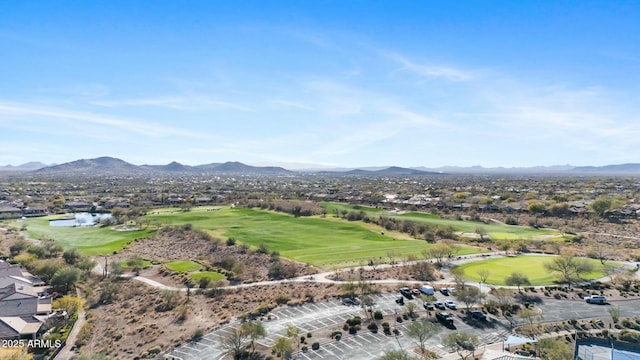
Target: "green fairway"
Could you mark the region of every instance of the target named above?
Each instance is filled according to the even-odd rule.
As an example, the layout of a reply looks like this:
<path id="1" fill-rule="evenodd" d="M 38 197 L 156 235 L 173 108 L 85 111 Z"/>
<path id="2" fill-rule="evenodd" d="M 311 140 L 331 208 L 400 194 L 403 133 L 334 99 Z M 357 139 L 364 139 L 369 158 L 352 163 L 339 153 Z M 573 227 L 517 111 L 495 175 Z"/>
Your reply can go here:
<path id="1" fill-rule="evenodd" d="M 203 268 L 203 266 L 195 262 L 191 261 L 175 261 L 173 262 L 167 263 L 166 266 L 169 270 L 180 272 L 190 272 L 197 271 Z"/>
<path id="2" fill-rule="evenodd" d="M 562 235 L 559 231 L 550 229 L 537 229 L 530 227 L 509 225 L 497 223 L 493 223 L 487 224 L 479 222 L 449 219 L 445 219 L 433 214 L 414 212 L 407 212 L 399 215 L 390 213 L 378 208 L 340 204 L 326 202 L 320 204 L 327 209 L 327 214 L 334 214 L 343 211 L 364 211 L 369 217 L 376 218 L 380 216 L 399 219 L 443 227 L 451 226 L 456 232 L 474 233 L 477 228 L 483 228 L 492 240 L 516 240 L 520 239 L 529 240 L 562 240 Z"/>
<path id="3" fill-rule="evenodd" d="M 160 209 L 147 217 L 163 223 L 177 225 L 189 223 L 195 227 L 211 231 L 224 237 L 233 237 L 240 242 L 257 247 L 263 242 L 269 251 L 277 251 L 284 257 L 311 264 L 324 268 L 354 266 L 365 264 L 371 259 L 379 260 L 387 256 L 388 251 L 394 251 L 397 260 L 411 253 L 421 258 L 420 253 L 433 245 L 417 240 L 401 240 L 392 238 L 366 228 L 361 222 L 351 222 L 330 220 L 319 217 L 294 217 L 289 215 L 254 209 L 225 207 L 214 212 L 207 208 L 195 208 L 188 212 L 175 212 Z M 472 247 L 462 247 L 456 255 L 462 255 L 480 252 L 480 249 Z"/>
<path id="4" fill-rule="evenodd" d="M 190 273 L 190 278 L 191 278 L 196 281 L 200 281 L 203 278 L 208 278 L 212 281 L 217 281 L 226 279 L 224 278 L 226 277 L 222 274 L 217 272 L 204 271 L 206 272 L 199 272 L 191 274 Z"/>
<path id="5" fill-rule="evenodd" d="M 547 285 L 554 284 L 556 278 L 554 274 L 547 271 L 544 267 L 544 263 L 549 262 L 554 258 L 551 256 L 522 256 L 505 257 L 476 261 L 460 265 L 464 272 L 464 277 L 470 280 L 477 281 L 481 281 L 478 272 L 481 269 L 487 270 L 489 274 L 487 281 L 488 284 L 501 285 L 505 285 L 504 279 L 514 272 L 519 272 L 525 274 L 528 278 L 532 285 Z M 598 260 L 588 259 L 593 264 L 595 271 L 582 275 L 584 280 L 591 280 L 600 278 L 606 276 L 603 267 Z"/>
<path id="6" fill-rule="evenodd" d="M 35 239 L 40 239 L 49 238 L 54 240 L 66 249 L 74 248 L 86 255 L 106 255 L 120 250 L 128 243 L 137 239 L 146 238 L 155 231 L 151 230 L 139 230 L 125 231 L 115 230 L 108 227 L 59 227 L 49 226 L 48 220 L 56 218 L 56 216 L 46 216 L 48 217 L 30 218 L 26 220 L 20 220 L 26 222 L 28 237 Z M 20 229 L 22 223 L 14 220 L 13 225 Z"/>

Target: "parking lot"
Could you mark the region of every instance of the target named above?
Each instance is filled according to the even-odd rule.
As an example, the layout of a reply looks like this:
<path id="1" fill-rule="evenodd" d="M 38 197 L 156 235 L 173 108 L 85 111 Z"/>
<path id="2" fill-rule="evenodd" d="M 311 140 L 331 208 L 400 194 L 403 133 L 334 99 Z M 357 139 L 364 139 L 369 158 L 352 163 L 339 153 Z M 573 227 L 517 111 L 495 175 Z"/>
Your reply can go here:
<path id="1" fill-rule="evenodd" d="M 322 359 L 342 359 L 365 360 L 375 359 L 388 349 L 408 349 L 416 346 L 415 341 L 404 334 L 404 328 L 412 322 L 408 320 L 397 322 L 396 317 L 405 313 L 407 303 L 414 302 L 420 319 L 434 321 L 435 311 L 427 312 L 423 308 L 421 299 L 405 299 L 405 305 L 396 304 L 397 293 L 387 293 L 374 296 L 375 303 L 374 310 L 379 310 L 386 316 L 385 321 L 400 331 L 400 336 L 386 335 L 382 332 L 372 333 L 364 325 L 357 334 L 351 335 L 341 329 L 347 319 L 357 315 L 366 318 L 364 311 L 360 305 L 344 305 L 339 299 L 302 305 L 281 307 L 273 311 L 271 319 L 263 319 L 263 324 L 268 336 L 259 340 L 260 344 L 270 347 L 278 337 L 285 336 L 287 327 L 291 325 L 299 328 L 301 337 L 310 332 L 314 335 L 307 341 L 308 351 L 295 355 L 299 359 L 311 360 Z M 440 355 L 447 354 L 446 349 L 441 345 L 444 339 L 453 331 L 465 332 L 477 336 L 482 344 L 492 344 L 506 339 L 511 333 L 509 322 L 502 318 L 489 317 L 487 322 L 469 319 L 461 310 L 454 311 L 448 310 L 453 316 L 455 325 L 451 328 L 440 325 L 442 330 L 426 342 L 429 349 Z M 541 309 L 544 322 L 609 316 L 606 308 L 613 305 L 619 307 L 622 316 L 636 315 L 640 300 L 626 300 L 604 305 L 588 304 L 583 301 L 540 299 L 535 304 Z M 169 359 L 198 360 L 221 358 L 224 354 L 222 340 L 238 323 L 227 325 L 204 336 L 201 340 L 181 345 L 165 357 Z M 344 334 L 338 342 L 324 335 L 335 330 L 341 330 Z M 310 350 L 310 344 L 317 341 L 321 344 L 319 350 Z M 436 292 L 437 300 L 453 299 Z"/>
<path id="2" fill-rule="evenodd" d="M 376 295 L 374 310 L 379 310 L 385 315 L 389 315 L 386 321 L 393 327 L 399 328 L 400 336 L 387 336 L 381 332 L 373 334 L 364 326 L 355 336 L 343 331 L 342 340 L 337 341 L 317 334 L 341 329 L 347 319 L 357 315 L 365 318 L 362 306 L 344 305 L 339 300 L 333 300 L 296 306 L 284 307 L 274 310 L 272 319 L 262 321 L 268 336 L 258 341 L 269 348 L 277 338 L 285 335 L 287 327 L 291 325 L 299 328 L 301 336 L 309 332 L 315 335 L 308 340 L 308 352 L 298 354 L 298 359 L 343 359 L 366 360 L 376 358 L 385 350 L 402 348 L 406 349 L 416 346 L 414 340 L 404 334 L 404 328 L 412 321 L 395 322 L 396 315 L 402 315 L 409 301 L 415 302 L 418 313 L 422 319 L 433 319 L 435 312 L 431 312 L 430 318 L 424 310 L 420 299 L 407 300 L 403 306 L 395 303 L 397 293 Z M 442 331 L 429 340 L 428 348 L 441 355 L 448 353 L 441 344 L 443 339 L 452 331 L 462 331 L 471 333 L 479 337 L 482 343 L 488 344 L 504 339 L 509 333 L 505 324 L 499 321 L 494 321 L 483 327 L 479 327 L 473 322 L 467 323 L 457 314 L 461 313 L 458 311 L 454 312 L 454 328 L 450 329 L 442 326 Z M 168 354 L 167 358 L 190 360 L 209 359 L 219 359 L 224 353 L 221 344 L 223 338 L 232 331 L 237 324 L 230 324 L 205 335 L 200 341 L 184 344 Z M 318 341 L 321 345 L 319 350 L 310 350 L 310 343 Z M 439 299 L 445 299 L 441 294 L 436 294 Z"/>

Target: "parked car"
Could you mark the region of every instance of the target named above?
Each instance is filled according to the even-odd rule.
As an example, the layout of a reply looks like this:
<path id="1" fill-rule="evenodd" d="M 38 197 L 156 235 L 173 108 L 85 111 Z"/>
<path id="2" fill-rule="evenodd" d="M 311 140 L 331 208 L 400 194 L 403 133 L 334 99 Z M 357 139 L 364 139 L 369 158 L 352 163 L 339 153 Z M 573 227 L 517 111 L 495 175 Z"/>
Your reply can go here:
<path id="1" fill-rule="evenodd" d="M 455 302 L 450 300 L 448 300 L 444 302 L 444 303 L 446 307 L 453 310 L 457 310 L 457 306 Z"/>
<path id="2" fill-rule="evenodd" d="M 400 305 L 404 305 L 404 297 L 402 295 L 398 295 L 395 300 L 396 303 Z"/>
<path id="3" fill-rule="evenodd" d="M 400 289 L 400 293 L 408 299 L 412 299 L 413 297 L 411 290 L 407 287 L 404 287 Z"/>
<path id="4" fill-rule="evenodd" d="M 487 321 L 487 316 L 482 311 L 478 310 L 473 310 L 469 312 L 472 317 L 480 321 Z"/>
<path id="5" fill-rule="evenodd" d="M 428 302 L 424 301 L 426 302 L 423 302 L 423 307 L 427 310 L 434 310 L 434 305 L 432 303 Z"/>
<path id="6" fill-rule="evenodd" d="M 419 296 L 421 292 L 420 291 L 419 289 L 412 289 L 411 291 L 413 296 Z"/>
<path id="7" fill-rule="evenodd" d="M 346 305 L 360 305 L 360 303 L 359 299 L 355 298 L 343 298 L 342 301 L 343 304 Z"/>
<path id="8" fill-rule="evenodd" d="M 435 308 L 443 310 L 447 308 L 446 307 L 444 303 L 445 302 L 440 301 L 436 301 L 435 303 L 434 301 L 434 306 Z"/>
<path id="9" fill-rule="evenodd" d="M 453 326 L 453 318 L 449 313 L 445 312 L 438 312 L 440 313 L 436 313 L 436 318 L 437 320 L 445 325 L 450 327 Z"/>
<path id="10" fill-rule="evenodd" d="M 445 288 L 440 288 L 439 290 L 443 295 L 447 296 L 455 294 L 456 291 L 455 288 L 451 287 L 443 287 Z"/>
<path id="11" fill-rule="evenodd" d="M 606 304 L 607 302 L 606 297 L 599 295 L 592 295 L 584 298 L 584 299 L 587 303 L 598 304 Z"/>

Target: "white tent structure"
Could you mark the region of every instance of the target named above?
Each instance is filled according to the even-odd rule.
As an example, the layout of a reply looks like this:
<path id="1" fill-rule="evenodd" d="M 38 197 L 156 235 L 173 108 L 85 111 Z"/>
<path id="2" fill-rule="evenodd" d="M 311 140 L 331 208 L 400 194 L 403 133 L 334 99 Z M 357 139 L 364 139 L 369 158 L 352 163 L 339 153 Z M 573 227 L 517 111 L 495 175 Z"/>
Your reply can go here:
<path id="1" fill-rule="evenodd" d="M 524 337 L 512 336 L 511 335 L 504 341 L 503 342 L 503 351 L 506 344 L 508 349 L 510 345 L 515 345 L 531 343 L 537 343 L 537 340 L 533 339 L 525 338 Z"/>

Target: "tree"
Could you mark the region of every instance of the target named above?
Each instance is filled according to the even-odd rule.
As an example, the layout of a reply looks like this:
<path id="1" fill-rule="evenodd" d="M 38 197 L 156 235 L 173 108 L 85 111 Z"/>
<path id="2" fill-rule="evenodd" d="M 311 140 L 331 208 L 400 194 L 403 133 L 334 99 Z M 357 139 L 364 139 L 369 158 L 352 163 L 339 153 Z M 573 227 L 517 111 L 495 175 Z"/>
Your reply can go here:
<path id="1" fill-rule="evenodd" d="M 445 339 L 443 343 L 445 346 L 455 351 L 462 360 L 465 360 L 469 358 L 473 359 L 475 355 L 475 351 L 480 343 L 477 337 L 463 332 L 449 334 Z"/>
<path id="2" fill-rule="evenodd" d="M 504 314 L 507 310 L 511 307 L 514 302 L 514 291 L 510 289 L 504 288 L 498 288 L 493 290 L 492 294 L 495 298 L 498 306 Z"/>
<path id="3" fill-rule="evenodd" d="M 535 338 L 535 336 L 538 332 L 539 328 L 538 324 L 543 318 L 541 313 L 539 310 L 532 308 L 522 308 L 518 313 L 518 317 L 523 320 L 525 324 L 522 328 L 523 331 L 533 338 Z"/>
<path id="4" fill-rule="evenodd" d="M 509 249 L 510 251 L 513 246 L 512 241 L 510 240 L 504 240 L 497 243 L 499 249 L 505 252 L 505 256 L 509 254 Z"/>
<path id="5" fill-rule="evenodd" d="M 450 274 L 453 275 L 458 288 L 464 288 L 465 286 L 464 269 L 459 266 L 455 266 L 450 269 Z"/>
<path id="6" fill-rule="evenodd" d="M 267 336 L 266 330 L 261 322 L 248 321 L 248 322 L 243 323 L 242 327 L 243 331 L 247 332 L 249 335 L 249 337 L 252 357 L 255 352 L 255 341 L 256 341 Z"/>
<path id="7" fill-rule="evenodd" d="M 70 286 L 75 284 L 79 280 L 80 274 L 80 270 L 76 268 L 70 267 L 65 267 L 56 271 L 54 275 L 51 279 L 50 284 L 53 286 L 64 286 L 64 293 L 68 292 Z"/>
<path id="8" fill-rule="evenodd" d="M 137 256 L 133 256 L 128 259 L 127 264 L 137 276 L 138 276 L 141 270 L 143 269 L 144 265 L 144 260 L 141 258 Z"/>
<path id="9" fill-rule="evenodd" d="M 574 269 L 575 279 L 578 280 L 582 279 L 582 275 L 586 273 L 593 272 L 594 268 L 593 264 L 587 259 L 583 258 L 576 258 L 574 264 Z"/>
<path id="10" fill-rule="evenodd" d="M 407 333 L 411 338 L 415 339 L 418 344 L 420 348 L 421 354 L 425 355 L 426 349 L 426 344 L 427 340 L 440 331 L 440 327 L 431 322 L 425 321 L 417 321 L 410 324 L 406 329 Z"/>
<path id="11" fill-rule="evenodd" d="M 66 263 L 70 265 L 74 265 L 80 260 L 81 256 L 81 254 L 75 249 L 70 249 L 63 252 L 63 258 Z"/>
<path id="12" fill-rule="evenodd" d="M 606 244 L 601 243 L 597 242 L 599 243 L 596 243 L 591 246 L 590 257 L 594 258 L 599 260 L 602 265 L 606 264 L 605 263 L 605 260 L 609 257 L 612 251 L 610 249 Z"/>
<path id="13" fill-rule="evenodd" d="M 609 306 L 607 310 L 614 324 L 617 324 L 620 318 L 620 308 L 617 306 Z"/>
<path id="14" fill-rule="evenodd" d="M 50 282 L 56 272 L 65 266 L 63 262 L 58 259 L 46 259 L 42 260 L 37 260 L 32 263 L 32 272 L 36 275 L 41 277 L 44 282 Z"/>
<path id="15" fill-rule="evenodd" d="M 26 345 L 25 347 L 6 347 L 0 348 L 0 359 L 7 360 L 29 360 L 33 359 L 33 355 L 28 353 Z"/>
<path id="16" fill-rule="evenodd" d="M 470 310 L 471 306 L 479 302 L 484 298 L 484 294 L 477 288 L 472 286 L 465 286 L 467 287 L 457 289 L 455 296 L 457 300 L 465 304 L 468 312 Z"/>
<path id="17" fill-rule="evenodd" d="M 109 281 L 104 286 L 100 294 L 99 301 L 100 304 L 109 304 L 113 302 L 118 296 L 120 288 L 115 284 Z"/>
<path id="18" fill-rule="evenodd" d="M 570 286 L 575 281 L 579 279 L 581 274 L 591 271 L 593 268 L 592 264 L 585 259 L 578 259 L 573 252 L 565 252 L 560 255 L 555 257 L 550 261 L 544 264 L 545 269 L 551 272 L 557 273 L 560 283 L 566 283 Z"/>
<path id="19" fill-rule="evenodd" d="M 433 264 L 424 261 L 420 261 L 410 266 L 411 272 L 416 280 L 421 281 L 430 281 L 435 279 L 435 270 Z"/>
<path id="20" fill-rule="evenodd" d="M 245 348 L 247 347 L 250 341 L 249 334 L 243 331 L 241 327 L 236 327 L 225 335 L 222 340 L 222 348 L 233 353 L 233 358 L 237 360 L 241 358 Z"/>
<path id="21" fill-rule="evenodd" d="M 406 311 L 407 316 L 414 319 L 416 307 L 417 305 L 413 302 L 407 302 L 405 309 Z"/>
<path id="22" fill-rule="evenodd" d="M 604 218 L 607 211 L 611 208 L 612 204 L 612 200 L 609 198 L 603 197 L 601 197 L 597 199 L 591 204 L 591 208 L 598 217 L 603 218 Z"/>
<path id="23" fill-rule="evenodd" d="M 534 223 L 537 228 L 538 215 L 545 213 L 546 207 L 543 203 L 537 201 L 533 201 L 529 203 L 527 208 L 530 213 L 534 214 L 535 218 Z"/>
<path id="24" fill-rule="evenodd" d="M 352 282 L 354 281 L 348 280 L 350 281 L 347 281 L 341 285 L 341 289 L 344 291 L 345 295 L 349 297 L 350 298 L 354 298 L 356 293 L 357 287 L 356 283 Z"/>
<path id="25" fill-rule="evenodd" d="M 111 269 L 110 274 L 116 277 L 119 277 L 124 271 L 122 264 L 123 263 L 118 262 L 115 262 L 111 263 Z"/>
<path id="26" fill-rule="evenodd" d="M 423 250 L 422 255 L 427 259 L 434 259 L 438 265 L 442 265 L 444 259 L 447 257 L 451 250 L 449 244 L 442 242 L 435 244 L 427 250 Z"/>
<path id="27" fill-rule="evenodd" d="M 483 242 L 484 242 L 485 239 L 484 238 L 487 234 L 487 230 L 483 227 L 481 226 L 479 226 L 475 228 L 474 232 L 480 236 L 480 241 Z"/>
<path id="28" fill-rule="evenodd" d="M 281 337 L 277 339 L 272 347 L 273 351 L 278 355 L 276 356 L 280 356 L 284 359 L 289 359 L 291 355 L 293 352 L 293 347 L 291 343 L 290 339 L 289 339 L 285 337 Z"/>
<path id="29" fill-rule="evenodd" d="M 368 295 L 363 295 L 361 299 L 361 303 L 363 308 L 364 308 L 366 313 L 367 313 L 368 317 L 372 317 L 373 309 L 374 304 L 375 306 L 375 302 L 374 298 Z"/>
<path id="30" fill-rule="evenodd" d="M 297 349 L 299 352 L 300 342 L 299 336 L 300 332 L 300 329 L 293 325 L 291 324 L 287 326 L 287 337 L 292 338 L 290 339 L 294 340 L 294 338 L 297 345 Z"/>
<path id="31" fill-rule="evenodd" d="M 90 273 L 92 269 L 96 266 L 96 262 L 90 258 L 85 256 L 83 256 L 76 262 L 75 266 L 79 269 L 85 273 Z"/>
<path id="32" fill-rule="evenodd" d="M 44 250 L 44 256 L 47 258 L 57 258 L 61 252 L 65 251 L 64 250 L 62 246 L 58 244 L 54 241 L 50 239 L 46 239 L 41 242 L 41 246 Z"/>
<path id="33" fill-rule="evenodd" d="M 480 269 L 475 273 L 479 276 L 480 282 L 479 280 L 480 286 L 482 286 L 482 284 L 486 283 L 490 275 L 490 271 L 487 269 Z"/>
<path id="34" fill-rule="evenodd" d="M 518 287 L 518 291 L 520 291 L 520 286 L 525 285 L 530 285 L 530 282 L 528 278 L 525 274 L 518 272 L 513 272 L 506 278 L 505 279 L 505 284 L 508 286 L 516 286 Z"/>
<path id="35" fill-rule="evenodd" d="M 80 298 L 68 295 L 63 296 L 63 297 L 53 300 L 52 305 L 52 309 L 63 309 L 70 316 L 77 312 L 77 311 L 84 306 L 84 301 Z"/>
<path id="36" fill-rule="evenodd" d="M 232 352 L 235 359 L 240 359 L 245 354 L 245 350 L 249 345 L 251 349 L 250 357 L 255 353 L 255 340 L 266 336 L 266 331 L 260 322 L 247 321 L 226 334 L 222 341 L 222 345 L 224 349 Z"/>
<path id="37" fill-rule="evenodd" d="M 416 358 L 410 355 L 410 354 L 403 350 L 386 350 L 382 356 L 377 359 L 380 360 L 415 360 Z"/>
<path id="38" fill-rule="evenodd" d="M 161 297 L 162 301 L 156 308 L 156 310 L 162 312 L 171 310 L 175 308 L 179 302 L 180 298 L 180 294 L 177 291 L 166 289 L 161 291 Z"/>

